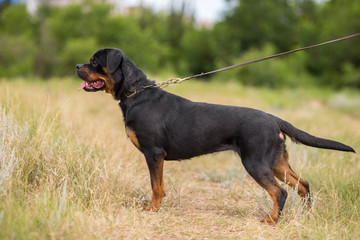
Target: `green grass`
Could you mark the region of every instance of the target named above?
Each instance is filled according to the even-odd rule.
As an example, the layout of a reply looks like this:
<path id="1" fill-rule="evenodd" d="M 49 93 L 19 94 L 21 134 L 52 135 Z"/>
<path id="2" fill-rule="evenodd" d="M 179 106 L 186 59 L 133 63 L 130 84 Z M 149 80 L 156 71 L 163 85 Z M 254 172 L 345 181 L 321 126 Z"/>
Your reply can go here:
<path id="1" fill-rule="evenodd" d="M 360 155 L 304 147 L 287 142 L 291 165 L 296 172 L 309 181 L 311 187 L 313 206 L 311 210 L 306 209 L 294 190 L 288 188 L 289 196 L 281 219 L 277 226 L 271 227 L 263 224 L 258 220 L 271 210 L 272 203 L 266 193 L 246 173 L 239 158 L 231 152 L 202 156 L 189 161 L 165 163 L 165 185 L 167 196 L 159 213 L 142 212 L 142 206 L 150 199 L 151 193 L 148 171 L 143 157 L 126 136 L 119 107 L 109 94 L 101 93 L 94 94 L 75 91 L 81 82 L 70 79 L 55 79 L 44 81 L 30 79 L 0 82 L 0 239 L 358 239 L 360 235 Z M 300 128 L 320 136 L 338 140 L 353 146 L 355 150 L 360 151 L 360 108 L 358 104 L 360 93 L 344 91 L 340 92 L 324 89 L 283 89 L 275 90 L 250 88 L 230 83 L 224 85 L 219 82 L 209 83 L 190 81 L 176 86 L 172 86 L 166 89 L 193 100 L 258 108 L 282 117 Z"/>

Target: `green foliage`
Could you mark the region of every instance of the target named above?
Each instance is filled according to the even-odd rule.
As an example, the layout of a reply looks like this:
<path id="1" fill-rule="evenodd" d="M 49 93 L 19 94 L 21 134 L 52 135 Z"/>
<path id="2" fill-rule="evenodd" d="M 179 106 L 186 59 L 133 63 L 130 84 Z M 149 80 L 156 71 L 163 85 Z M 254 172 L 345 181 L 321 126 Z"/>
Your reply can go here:
<path id="1" fill-rule="evenodd" d="M 27 12 L 25 5 L 21 4 L 17 5 L 13 5 L 10 7 L 5 8 L 3 12 L 1 13 L 0 18 L 1 25 L 0 26 L 0 30 L 2 34 L 15 35 L 22 35 L 30 37 L 34 32 L 34 25 L 29 14 Z"/>
<path id="2" fill-rule="evenodd" d="M 343 66 L 342 71 L 343 73 L 337 85 L 340 86 L 343 84 L 355 88 L 360 88 L 360 69 L 359 67 L 355 67 L 352 63 L 347 62 L 342 65 Z"/>
<path id="3" fill-rule="evenodd" d="M 289 87 L 300 86 L 306 86 L 311 84 L 312 78 L 306 71 L 304 63 L 308 56 L 303 52 L 294 57 L 295 56 L 290 56 L 285 59 L 280 58 L 268 60 L 257 64 L 250 65 L 247 67 L 234 69 L 233 72 L 223 72 L 221 79 L 232 79 L 240 82 L 246 85 L 259 86 L 264 86 L 272 88 L 280 88 L 285 86 Z M 233 64 L 237 62 L 244 62 L 275 54 L 275 48 L 271 45 L 266 45 L 259 49 L 251 49 L 244 54 L 240 58 L 236 58 Z"/>
<path id="4" fill-rule="evenodd" d="M 0 16 L 0 76 L 14 76 L 18 75 L 27 76 L 31 75 L 33 71 L 34 61 L 36 51 L 33 47 L 34 43 L 33 39 L 35 26 L 32 22 L 30 17 L 24 5 L 13 5 L 15 6 L 8 7 L 4 9 Z"/>
<path id="5" fill-rule="evenodd" d="M 238 2 L 238 6 L 231 10 L 225 18 L 224 23 L 226 27 L 226 32 L 232 37 L 227 39 L 229 41 L 236 41 L 241 49 L 248 49 L 252 47 L 259 47 L 268 42 L 275 44 L 280 50 L 285 50 L 294 45 L 295 40 L 292 34 L 292 29 L 295 22 L 295 14 L 290 2 L 292 1 L 284 0 L 262 1 L 242 0 Z"/>
<path id="6" fill-rule="evenodd" d="M 359 69 L 360 65 L 360 48 L 359 39 L 352 39 L 327 48 L 319 48 L 316 52 L 315 58 L 311 59 L 312 65 L 318 65 L 318 71 L 323 75 L 322 84 L 328 83 L 336 87 L 341 87 L 345 86 L 350 87 L 355 87 L 359 88 L 360 78 L 358 77 L 349 82 L 344 75 L 347 75 L 349 68 L 345 66 L 349 66 L 352 65 L 355 69 Z M 321 13 L 322 18 L 318 27 L 321 28 L 320 36 L 324 39 L 325 37 L 329 39 L 352 34 L 358 32 L 360 28 L 360 22 L 356 19 L 360 19 L 360 1 L 344 0 L 334 0 L 325 2 Z"/>
<path id="7" fill-rule="evenodd" d="M 70 40 L 72 41 L 67 41 L 59 57 L 61 63 L 56 70 L 57 73 L 61 75 L 69 75 L 68 71 L 74 70 L 74 66 L 78 63 L 86 62 L 89 61 L 91 55 L 99 48 L 94 38 L 82 39 L 79 38 L 75 39 Z"/>
<path id="8" fill-rule="evenodd" d="M 145 7 L 132 9 L 126 14 L 122 15 L 114 11 L 112 6 L 103 1 L 94 0 L 64 6 L 42 5 L 33 16 L 28 13 L 24 4 L 10 4 L 4 1 L 0 9 L 0 77 L 37 76 L 44 78 L 55 76 L 74 75 L 75 63 L 85 63 L 98 48 L 109 47 L 120 48 L 140 67 L 151 74 L 165 72 L 175 72 L 182 77 L 187 75 L 210 71 L 214 69 L 320 42 L 355 33 L 360 29 L 360 2 L 351 0 L 333 0 L 327 1 L 305 0 L 276 0 L 272 1 L 228 0 L 229 10 L 224 13 L 223 19 L 210 28 L 204 29 L 197 26 L 186 3 L 173 4 L 168 12 L 157 12 Z M 329 87 L 340 88 L 347 87 L 360 89 L 360 48 L 359 39 L 354 39 L 328 46 L 315 49 L 305 53 L 271 60 L 266 63 L 260 63 L 229 71 L 220 75 L 225 79 L 236 79 L 244 84 L 269 87 L 296 86 L 312 83 Z"/>
<path id="9" fill-rule="evenodd" d="M 26 76 L 30 76 L 33 72 L 34 62 L 36 50 L 33 47 L 33 42 L 27 41 L 22 37 L 18 36 L 0 35 L 0 46 L 7 46 L 5 47 L 0 47 L 0 76 L 15 76 L 19 75 Z"/>
<path id="10" fill-rule="evenodd" d="M 211 32 L 207 30 L 198 30 L 196 31 L 190 31 L 185 34 L 183 39 L 181 48 L 183 51 L 182 57 L 184 61 L 184 71 L 193 74 L 214 70 L 215 66 L 214 47 L 214 42 L 211 38 Z"/>
<path id="11" fill-rule="evenodd" d="M 358 32 L 360 28 L 358 19 L 360 18 L 360 2 L 350 0 L 338 1 L 292 0 L 260 1 L 242 0 L 232 9 L 228 12 L 224 20 L 216 24 L 214 30 L 214 37 L 217 41 L 217 55 L 221 65 L 229 65 L 229 59 L 235 59 L 254 48 L 259 49 L 269 43 L 274 47 L 275 53 L 326 41 Z M 351 65 L 357 70 L 360 66 L 360 51 L 359 38 L 308 51 L 309 56 L 305 61 L 299 60 L 306 67 L 305 71 L 310 75 L 316 76 L 318 85 L 337 87 L 358 87 L 360 80 L 356 74 L 349 79 L 349 67 L 344 67 Z M 274 85 L 264 81 L 259 85 Z M 284 57 L 281 61 L 287 62 L 288 57 Z M 293 80 L 288 80 L 289 85 L 293 85 Z M 250 65 L 247 70 L 239 71 L 251 71 Z M 278 83 L 277 85 L 283 85 L 283 83 Z M 228 56 L 225 60 L 223 56 Z M 293 75 L 297 75 L 296 70 Z M 262 57 L 267 56 L 265 53 Z"/>

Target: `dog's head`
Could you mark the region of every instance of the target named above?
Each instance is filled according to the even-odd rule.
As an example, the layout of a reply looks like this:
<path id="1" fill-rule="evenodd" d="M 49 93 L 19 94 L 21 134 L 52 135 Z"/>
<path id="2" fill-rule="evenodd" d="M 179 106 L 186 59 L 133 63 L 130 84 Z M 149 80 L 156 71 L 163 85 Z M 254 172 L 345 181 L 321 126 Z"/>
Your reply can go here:
<path id="1" fill-rule="evenodd" d="M 104 48 L 97 51 L 90 59 L 90 63 L 84 64 L 76 64 L 76 75 L 84 81 L 78 90 L 83 90 L 90 92 L 94 92 L 104 90 L 108 93 L 112 94 L 115 99 L 120 99 L 120 93 L 132 88 L 132 86 L 143 79 L 146 79 L 146 75 L 120 50 L 115 48 Z"/>

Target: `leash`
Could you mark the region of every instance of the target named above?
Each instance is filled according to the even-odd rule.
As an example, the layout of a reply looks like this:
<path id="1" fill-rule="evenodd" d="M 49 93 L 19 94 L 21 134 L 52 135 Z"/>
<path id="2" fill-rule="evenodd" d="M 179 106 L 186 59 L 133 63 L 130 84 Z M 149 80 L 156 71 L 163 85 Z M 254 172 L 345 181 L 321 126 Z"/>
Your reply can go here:
<path id="1" fill-rule="evenodd" d="M 243 63 L 230 66 L 211 71 L 194 75 L 184 78 L 173 78 L 166 81 L 159 82 L 154 85 L 147 86 L 143 86 L 143 90 L 144 89 L 148 87 L 157 87 L 164 88 L 170 85 L 180 83 L 187 80 L 208 75 L 219 72 L 239 67 L 266 60 L 278 57 L 297 52 L 329 44 L 349 39 L 353 38 L 358 37 L 360 36 L 360 33 L 356 33 L 351 35 L 332 40 L 325 42 L 304 47 L 297 49 L 285 52 L 262 58 L 250 61 Z M 136 91 L 133 93 L 136 94 Z"/>

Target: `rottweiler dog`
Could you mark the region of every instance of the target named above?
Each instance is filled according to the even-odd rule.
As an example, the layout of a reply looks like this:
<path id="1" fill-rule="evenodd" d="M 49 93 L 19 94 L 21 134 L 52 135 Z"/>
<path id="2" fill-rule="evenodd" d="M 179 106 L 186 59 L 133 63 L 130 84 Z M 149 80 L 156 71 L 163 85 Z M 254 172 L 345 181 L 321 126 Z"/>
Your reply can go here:
<path id="1" fill-rule="evenodd" d="M 158 211 L 165 193 L 163 175 L 164 160 L 180 160 L 189 159 L 200 155 L 229 150 L 235 151 L 239 155 L 246 170 L 255 181 L 268 192 L 273 201 L 273 210 L 263 221 L 273 225 L 277 222 L 287 198 L 287 191 L 278 183 L 277 178 L 294 188 L 298 184 L 298 194 L 305 199 L 310 199 L 309 183 L 297 175 L 290 167 L 285 144 L 285 137 L 288 136 L 293 142 L 320 148 L 351 152 L 355 152 L 353 148 L 342 143 L 313 136 L 295 127 L 289 123 L 277 117 L 259 110 L 243 107 L 218 105 L 192 101 L 167 92 L 156 86 L 155 82 L 148 79 L 144 72 L 133 63 L 121 50 L 114 48 L 105 48 L 97 51 L 90 59 L 90 63 L 76 65 L 76 75 L 84 81 L 78 90 L 84 89 L 89 92 L 94 92 L 103 90 L 112 95 L 114 99 L 120 101 L 119 105 L 122 111 L 127 135 L 135 146 L 144 154 L 149 171 L 152 189 L 152 196 L 151 203 L 144 209 L 150 211 Z"/>

